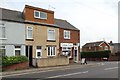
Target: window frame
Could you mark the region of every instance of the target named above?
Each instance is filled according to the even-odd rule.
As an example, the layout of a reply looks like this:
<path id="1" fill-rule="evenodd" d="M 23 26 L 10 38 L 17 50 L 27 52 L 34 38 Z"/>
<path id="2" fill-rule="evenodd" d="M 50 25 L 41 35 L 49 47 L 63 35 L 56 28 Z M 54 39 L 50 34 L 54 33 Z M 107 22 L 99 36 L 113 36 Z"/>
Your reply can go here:
<path id="1" fill-rule="evenodd" d="M 72 58 L 72 47 L 62 47 L 62 55 L 64 51 L 65 55 L 67 51 L 68 53 L 71 52 L 70 54 L 71 55 L 67 57 L 70 58 Z"/>
<path id="2" fill-rule="evenodd" d="M 33 39 L 33 27 L 31 26 L 27 26 L 27 37 L 25 38 L 29 39 Z M 30 27 L 32 29 L 30 29 L 32 32 L 32 37 L 30 37 L 32 38 L 28 37 L 29 32 L 28 34 L 29 30 L 28 28 Z"/>
<path id="3" fill-rule="evenodd" d="M 47 46 L 47 55 L 48 57 L 53 57 L 56 56 L 56 46 Z M 48 55 L 48 48 L 50 48 L 50 55 Z M 54 50 L 54 54 L 53 53 L 51 53 L 51 50 Z M 53 51 L 52 52 L 53 52 Z"/>
<path id="4" fill-rule="evenodd" d="M 50 41 L 55 41 L 56 40 L 55 29 L 48 29 L 47 32 L 47 40 Z M 54 39 L 48 38 L 50 37 L 49 34 L 50 36 L 49 31 L 52 30 L 53 30 L 54 35 Z M 52 36 L 53 38 L 53 35 Z"/>
<path id="5" fill-rule="evenodd" d="M 41 49 L 39 49 L 37 48 L 38 46 L 36 46 L 36 54 L 36 58 L 42 58 L 42 47 L 43 46 L 39 46 L 40 47 L 41 47 Z M 40 52 L 41 54 L 41 56 L 38 56 L 38 52 Z"/>
<path id="6" fill-rule="evenodd" d="M 5 51 L 4 56 L 6 56 L 6 46 L 5 45 L 0 45 L 0 49 L 3 50 L 5 50 L 4 53 Z M 3 57 L 3 52 L 2 55 Z M 3 47 L 4 46 L 4 49 Z"/>
<path id="7" fill-rule="evenodd" d="M 17 51 L 15 50 L 20 51 L 20 55 L 18 56 L 21 56 L 21 47 L 20 45 L 15 45 L 14 48 L 14 56 L 17 56 L 15 52 Z M 19 46 L 20 48 L 16 48 L 16 46 Z"/>
<path id="8" fill-rule="evenodd" d="M 70 31 L 68 30 L 64 30 L 64 35 L 63 33 L 64 39 L 70 39 Z"/>
<path id="9" fill-rule="evenodd" d="M 47 13 L 42 11 L 34 10 L 34 18 L 42 19 L 47 20 Z M 40 14 L 45 14 L 46 17 L 45 18 L 40 16 L 42 15 Z M 35 13 L 38 12 L 39 14 L 39 16 L 36 16 Z"/>
<path id="10" fill-rule="evenodd" d="M 47 20 L 47 13 L 45 12 L 40 11 L 40 19 L 44 19 Z M 46 17 L 45 18 L 41 17 L 42 12 L 44 14 L 45 14 Z"/>
<path id="11" fill-rule="evenodd" d="M 7 39 L 6 36 L 6 27 L 2 25 L 0 25 L 1 30 L 2 30 L 0 35 L 0 39 Z M 4 29 L 4 34 L 3 33 L 3 27 Z M 4 36 L 3 38 L 3 34 Z"/>
<path id="12" fill-rule="evenodd" d="M 34 17 L 36 18 L 40 18 L 40 12 L 36 10 L 34 10 Z M 36 16 L 35 13 L 38 12 L 39 14 L 39 16 Z"/>

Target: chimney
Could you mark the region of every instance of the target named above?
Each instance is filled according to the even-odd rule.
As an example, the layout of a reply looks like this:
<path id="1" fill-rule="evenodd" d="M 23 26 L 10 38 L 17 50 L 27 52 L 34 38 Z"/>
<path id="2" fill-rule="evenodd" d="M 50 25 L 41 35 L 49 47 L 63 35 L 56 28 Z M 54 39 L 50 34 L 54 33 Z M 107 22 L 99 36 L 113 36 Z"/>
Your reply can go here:
<path id="1" fill-rule="evenodd" d="M 110 44 L 113 44 L 112 40 L 111 42 L 110 40 Z"/>

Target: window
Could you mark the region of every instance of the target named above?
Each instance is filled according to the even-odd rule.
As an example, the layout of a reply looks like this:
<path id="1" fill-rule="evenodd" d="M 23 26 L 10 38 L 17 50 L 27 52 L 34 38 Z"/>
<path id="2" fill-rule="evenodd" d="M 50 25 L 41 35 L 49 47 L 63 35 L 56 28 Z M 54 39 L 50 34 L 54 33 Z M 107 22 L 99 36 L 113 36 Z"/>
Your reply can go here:
<path id="1" fill-rule="evenodd" d="M 47 19 L 47 13 L 43 12 L 40 12 L 40 19 Z"/>
<path id="2" fill-rule="evenodd" d="M 1 52 L 0 56 L 6 56 L 6 47 L 4 46 L 0 46 L 0 54 Z"/>
<path id="3" fill-rule="evenodd" d="M 64 30 L 64 39 L 70 39 L 70 31 Z"/>
<path id="4" fill-rule="evenodd" d="M 90 45 L 89 48 L 90 49 L 91 49 Z"/>
<path id="5" fill-rule="evenodd" d="M 27 27 L 27 39 L 33 39 L 33 28 L 31 27 Z"/>
<path id="6" fill-rule="evenodd" d="M 104 50 L 108 50 L 108 46 L 106 46 L 105 45 Z"/>
<path id="7" fill-rule="evenodd" d="M 48 56 L 55 56 L 56 52 L 56 47 L 54 46 L 48 46 L 47 49 Z"/>
<path id="8" fill-rule="evenodd" d="M 21 54 L 21 46 L 15 46 L 15 56 L 20 56 Z"/>
<path id="9" fill-rule="evenodd" d="M 39 18 L 40 16 L 39 11 L 35 11 L 34 14 L 35 18 Z"/>
<path id="10" fill-rule="evenodd" d="M 36 58 L 42 58 L 42 47 L 41 46 L 37 46 L 36 49 Z"/>
<path id="11" fill-rule="evenodd" d="M 6 38 L 5 31 L 5 27 L 2 25 L 0 25 L 0 38 L 2 39 Z"/>
<path id="12" fill-rule="evenodd" d="M 64 55 L 68 55 L 70 57 L 68 58 L 72 58 L 72 48 L 70 47 L 62 47 L 62 54 Z"/>
<path id="13" fill-rule="evenodd" d="M 37 18 L 43 19 L 47 19 L 47 13 L 46 12 L 38 11 L 35 10 L 34 13 L 34 17 Z"/>
<path id="14" fill-rule="evenodd" d="M 53 29 L 48 29 L 48 40 L 55 40 L 55 30 Z"/>

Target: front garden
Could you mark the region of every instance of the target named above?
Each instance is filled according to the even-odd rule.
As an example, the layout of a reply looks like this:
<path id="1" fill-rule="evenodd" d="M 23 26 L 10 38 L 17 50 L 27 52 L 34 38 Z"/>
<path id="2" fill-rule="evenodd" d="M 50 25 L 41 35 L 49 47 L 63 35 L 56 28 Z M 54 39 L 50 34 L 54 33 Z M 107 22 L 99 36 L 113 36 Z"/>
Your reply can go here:
<path id="1" fill-rule="evenodd" d="M 28 58 L 25 56 L 13 56 L 7 57 L 9 56 L 3 56 L 2 59 L 2 71 L 11 70 L 16 70 L 28 68 Z"/>

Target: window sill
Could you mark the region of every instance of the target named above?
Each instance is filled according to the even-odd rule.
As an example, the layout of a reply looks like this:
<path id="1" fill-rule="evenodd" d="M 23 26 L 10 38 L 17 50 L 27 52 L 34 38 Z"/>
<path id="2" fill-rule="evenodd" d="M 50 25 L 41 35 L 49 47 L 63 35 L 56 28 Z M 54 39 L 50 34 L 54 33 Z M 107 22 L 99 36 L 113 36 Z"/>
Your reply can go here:
<path id="1" fill-rule="evenodd" d="M 34 41 L 34 39 L 25 39 L 28 41 Z"/>
<path id="2" fill-rule="evenodd" d="M 48 19 L 44 18 L 34 17 L 35 19 L 46 20 Z"/>
<path id="3" fill-rule="evenodd" d="M 0 40 L 6 40 L 8 38 L 0 38 Z"/>
<path id="4" fill-rule="evenodd" d="M 47 40 L 47 42 L 56 42 L 56 40 Z"/>
<path id="5" fill-rule="evenodd" d="M 48 58 L 52 58 L 56 56 L 48 56 Z"/>

